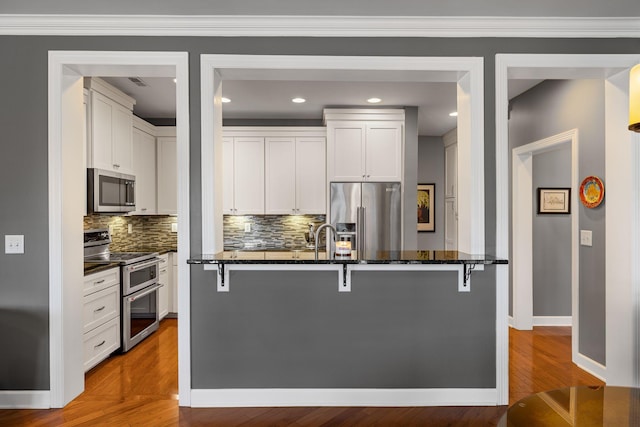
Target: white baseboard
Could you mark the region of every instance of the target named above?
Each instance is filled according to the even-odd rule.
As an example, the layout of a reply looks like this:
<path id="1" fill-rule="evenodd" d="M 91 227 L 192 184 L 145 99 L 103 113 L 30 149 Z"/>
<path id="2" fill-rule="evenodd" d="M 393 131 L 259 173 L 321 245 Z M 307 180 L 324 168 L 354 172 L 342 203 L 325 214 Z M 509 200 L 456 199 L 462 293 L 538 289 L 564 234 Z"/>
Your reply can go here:
<path id="1" fill-rule="evenodd" d="M 514 327 L 514 320 L 513 316 L 508 316 L 508 326 L 510 327 Z"/>
<path id="2" fill-rule="evenodd" d="M 533 326 L 572 326 L 572 316 L 533 316 Z"/>
<path id="3" fill-rule="evenodd" d="M 22 391 L 0 390 L 0 409 L 50 409 L 50 390 L 45 390 L 40 391 L 32 390 L 28 390 Z"/>
<path id="4" fill-rule="evenodd" d="M 605 382 L 606 382 L 606 367 L 598 362 L 595 361 L 587 357 L 580 353 L 579 352 L 573 362 L 579 367 L 592 375 Z"/>
<path id="5" fill-rule="evenodd" d="M 281 407 L 304 406 L 376 406 L 381 407 L 394 406 L 493 406 L 497 405 L 497 389 L 492 389 L 192 389 L 191 394 L 191 407 Z"/>

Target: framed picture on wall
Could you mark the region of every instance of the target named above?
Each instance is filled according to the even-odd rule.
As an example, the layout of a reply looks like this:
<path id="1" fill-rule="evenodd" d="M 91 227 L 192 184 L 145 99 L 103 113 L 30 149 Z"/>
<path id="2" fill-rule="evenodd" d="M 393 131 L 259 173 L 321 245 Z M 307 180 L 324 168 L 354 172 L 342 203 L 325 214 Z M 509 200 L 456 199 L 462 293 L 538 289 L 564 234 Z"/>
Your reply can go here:
<path id="1" fill-rule="evenodd" d="M 538 207 L 537 214 L 570 214 L 571 188 L 538 188 Z"/>
<path id="2" fill-rule="evenodd" d="M 435 184 L 417 184 L 417 231 L 423 232 L 435 232 Z"/>

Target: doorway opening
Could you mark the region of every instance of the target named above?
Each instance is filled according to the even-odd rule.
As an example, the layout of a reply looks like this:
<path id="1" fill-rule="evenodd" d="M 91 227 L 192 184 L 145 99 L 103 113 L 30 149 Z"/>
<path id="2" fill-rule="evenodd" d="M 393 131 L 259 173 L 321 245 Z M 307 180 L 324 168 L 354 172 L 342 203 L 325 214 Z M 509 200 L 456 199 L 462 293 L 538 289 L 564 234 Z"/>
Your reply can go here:
<path id="1" fill-rule="evenodd" d="M 86 174 L 84 170 L 83 101 L 83 76 L 123 77 L 138 76 L 176 78 L 176 131 L 178 182 L 178 277 L 179 319 L 188 329 L 189 315 L 188 299 L 181 296 L 189 285 L 189 276 L 186 262 L 189 246 L 189 175 L 188 54 L 180 52 L 82 52 L 50 51 L 49 56 L 49 230 L 50 390 L 43 407 L 63 407 L 82 392 L 84 385 L 82 324 L 77 320 L 82 318 L 82 297 L 79 285 L 82 281 L 82 240 Z M 190 380 L 188 372 L 179 372 L 179 388 L 188 390 Z M 187 381 L 186 385 L 180 384 L 180 380 Z"/>

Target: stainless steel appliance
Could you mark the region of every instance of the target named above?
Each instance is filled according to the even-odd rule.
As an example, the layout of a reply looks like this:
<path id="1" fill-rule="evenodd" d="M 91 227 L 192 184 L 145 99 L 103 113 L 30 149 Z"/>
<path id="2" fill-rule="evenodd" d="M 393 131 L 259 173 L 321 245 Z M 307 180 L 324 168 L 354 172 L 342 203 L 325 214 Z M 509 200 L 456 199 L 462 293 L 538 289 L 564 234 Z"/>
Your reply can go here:
<path id="1" fill-rule="evenodd" d="M 352 250 L 356 251 L 360 259 L 375 257 L 378 250 L 397 251 L 401 250 L 401 184 L 384 182 L 332 182 L 330 186 L 330 222 L 336 229 L 338 241 L 350 241 Z"/>
<path id="2" fill-rule="evenodd" d="M 123 352 L 128 351 L 159 327 L 159 298 L 158 289 L 163 286 L 158 283 L 160 259 L 157 253 L 147 252 L 110 252 L 109 247 L 111 240 L 108 229 L 86 230 L 84 234 L 85 256 L 84 263 L 118 263 L 120 267 L 120 278 L 122 290 L 121 308 L 120 312 L 121 316 L 122 343 L 121 348 Z"/>
<path id="3" fill-rule="evenodd" d="M 106 213 L 127 212 L 135 210 L 135 176 L 94 168 L 87 168 L 87 207 L 89 213 Z"/>

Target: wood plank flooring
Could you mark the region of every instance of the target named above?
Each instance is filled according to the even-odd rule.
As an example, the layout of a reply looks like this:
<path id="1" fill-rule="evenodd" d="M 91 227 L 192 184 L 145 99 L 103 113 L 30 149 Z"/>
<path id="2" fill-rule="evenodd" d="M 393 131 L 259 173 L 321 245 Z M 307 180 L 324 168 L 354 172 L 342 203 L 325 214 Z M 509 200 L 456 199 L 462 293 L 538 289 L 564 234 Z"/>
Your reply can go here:
<path id="1" fill-rule="evenodd" d="M 476 427 L 495 426 L 507 407 L 431 407 L 385 408 L 360 407 L 330 408 L 325 407 L 196 409 L 177 407 L 177 320 L 166 319 L 161 322 L 160 329 L 127 354 L 114 356 L 86 374 L 86 391 L 62 410 L 0 410 L 0 426 L 226 426 L 433 426 L 461 426 Z M 601 381 L 581 370 L 571 363 L 571 343 L 570 328 L 540 327 L 530 331 L 510 331 L 510 403 L 514 402 L 532 393 L 572 385 L 602 385 Z"/>

